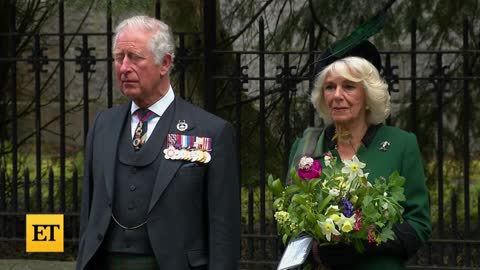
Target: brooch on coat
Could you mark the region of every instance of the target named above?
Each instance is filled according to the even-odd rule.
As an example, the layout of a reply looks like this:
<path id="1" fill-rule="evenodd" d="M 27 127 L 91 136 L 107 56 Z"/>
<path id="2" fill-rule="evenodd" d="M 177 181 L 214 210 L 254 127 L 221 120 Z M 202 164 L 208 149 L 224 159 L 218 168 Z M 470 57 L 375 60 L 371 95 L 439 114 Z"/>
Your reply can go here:
<path id="1" fill-rule="evenodd" d="M 379 151 L 380 150 L 385 152 L 386 151 L 387 151 L 390 145 L 390 142 L 386 141 L 384 141 L 380 143 Z"/>
<path id="2" fill-rule="evenodd" d="M 203 137 L 187 135 L 175 134 L 167 134 L 167 140 L 166 149 L 164 149 L 165 159 L 178 160 L 183 160 L 195 162 L 208 163 L 211 159 L 211 143 L 212 139 L 207 137 Z"/>

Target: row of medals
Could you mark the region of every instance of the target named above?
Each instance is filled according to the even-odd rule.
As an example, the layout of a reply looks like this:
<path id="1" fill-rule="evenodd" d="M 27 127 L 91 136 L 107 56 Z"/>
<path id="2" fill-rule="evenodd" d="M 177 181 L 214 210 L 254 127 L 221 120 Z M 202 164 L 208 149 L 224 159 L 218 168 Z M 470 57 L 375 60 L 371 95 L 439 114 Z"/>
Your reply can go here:
<path id="1" fill-rule="evenodd" d="M 209 152 L 207 151 L 196 149 L 177 149 L 173 146 L 169 146 L 168 148 L 164 150 L 165 156 L 166 159 L 177 160 L 185 160 L 195 162 L 207 163 L 211 160 L 211 156 Z"/>

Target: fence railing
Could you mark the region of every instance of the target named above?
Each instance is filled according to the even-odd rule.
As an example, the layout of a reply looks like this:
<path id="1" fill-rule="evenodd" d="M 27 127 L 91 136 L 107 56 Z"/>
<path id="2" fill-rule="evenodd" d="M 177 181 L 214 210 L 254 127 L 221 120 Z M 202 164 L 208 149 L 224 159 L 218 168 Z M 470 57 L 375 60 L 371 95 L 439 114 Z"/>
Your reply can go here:
<path id="1" fill-rule="evenodd" d="M 9 66 L 8 83 L 0 86 L 10 99 L 4 103 L 8 109 L 5 121 L 9 136 L 2 141 L 2 154 L 3 166 L 0 170 L 0 241 L 21 244 L 25 236 L 25 213 L 64 213 L 66 217 L 66 241 L 76 243 L 78 232 L 79 194 L 81 189 L 82 173 L 67 165 L 81 149 L 93 112 L 114 106 L 116 100 L 112 72 L 111 40 L 113 36 L 111 10 L 107 10 L 105 32 L 64 32 L 64 1 L 59 1 L 59 33 L 17 33 L 14 19 L 9 33 L 0 33 L 0 37 L 7 37 L 9 41 L 9 56 L 0 60 L 0 66 Z M 178 45 L 174 73 L 174 88 L 177 94 L 198 103 L 188 81 L 197 65 L 205 68 L 204 86 L 214 87 L 201 95 L 207 107 L 231 121 L 236 126 L 242 185 L 242 269 L 274 269 L 281 254 L 281 245 L 271 211 L 271 197 L 266 188 L 266 176 L 271 173 L 281 178 L 286 173 L 288 152 L 293 141 L 306 126 L 320 125 L 307 98 L 313 85 L 314 61 L 321 52 L 314 45 L 314 26 L 305 36 L 310 46 L 303 51 L 272 51 L 266 48 L 264 23 L 261 18 L 258 22 L 258 47 L 248 51 L 218 50 L 210 43 L 202 43 L 203 33 L 175 33 Z M 410 25 L 410 42 L 405 50 L 381 50 L 384 66 L 382 73 L 390 87 L 393 103 L 394 115 L 388 120 L 389 124 L 399 126 L 416 134 L 424 157 L 430 187 L 434 233 L 432 240 L 409 263 L 411 269 L 479 269 L 480 239 L 480 210 L 477 173 L 478 152 L 475 119 L 478 114 L 473 108 L 472 100 L 480 97 L 479 48 L 471 48 L 471 26 L 465 18 L 463 33 L 463 44 L 461 48 L 442 50 L 426 50 L 417 48 L 417 25 L 414 19 Z M 31 50 L 17 51 L 18 40 L 27 40 Z M 231 68 L 219 69 L 213 64 L 225 60 Z M 55 159 L 56 165 L 45 165 L 45 159 Z M 24 153 L 35 156 L 29 161 L 24 161 Z M 22 86 L 28 90 L 26 95 L 21 95 Z M 25 96 L 32 96 L 32 100 L 25 100 Z M 76 121 L 82 124 L 71 127 Z"/>
<path id="2" fill-rule="evenodd" d="M 0 241 L 4 241 L 23 245 L 25 240 L 25 215 L 29 213 L 61 213 L 65 215 L 65 242 L 74 244 L 78 243 L 79 221 L 79 175 L 74 167 L 72 175 L 67 181 L 68 185 L 62 185 L 50 167 L 48 171 L 48 177 L 39 181 L 30 179 L 28 169 L 25 170 L 18 184 L 21 188 L 17 194 L 18 204 L 15 212 L 4 198 L 13 198 L 9 192 L 11 188 L 7 187 L 6 183 L 10 184 L 11 180 L 6 175 L 4 170 L 0 170 Z M 480 264 L 480 259 L 478 255 L 480 251 L 480 239 L 467 239 L 463 231 L 459 229 L 458 213 L 459 209 L 459 194 L 455 192 L 450 197 L 450 220 L 447 220 L 448 227 L 443 230 L 448 237 L 443 239 L 435 238 L 431 239 L 425 247 L 410 261 L 409 268 L 414 269 L 438 269 L 442 266 L 450 267 L 440 269 L 477 269 Z M 272 226 L 266 226 L 265 233 L 259 233 L 252 215 L 248 215 L 248 220 L 242 235 L 243 255 L 242 265 L 243 269 L 274 269 L 280 252 L 279 239 Z M 246 193 L 249 199 L 247 205 L 249 214 L 254 213 L 255 189 L 249 188 Z M 471 220 L 472 227 L 480 228 L 480 217 L 475 220 Z M 480 194 L 478 191 L 475 195 L 479 198 Z M 12 253 L 6 256 L 11 257 Z M 476 207 L 480 207 L 477 203 Z"/>

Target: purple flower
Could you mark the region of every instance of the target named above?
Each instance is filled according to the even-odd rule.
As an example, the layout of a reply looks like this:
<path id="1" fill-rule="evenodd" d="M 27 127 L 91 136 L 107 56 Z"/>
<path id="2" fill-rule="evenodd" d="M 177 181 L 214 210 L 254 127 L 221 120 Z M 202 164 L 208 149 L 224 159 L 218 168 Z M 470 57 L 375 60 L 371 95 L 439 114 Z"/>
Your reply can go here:
<path id="1" fill-rule="evenodd" d="M 352 203 L 348 200 L 344 198 L 343 197 L 340 201 L 340 202 L 342 206 L 342 211 L 345 217 L 351 217 L 354 213 L 353 207 Z"/>
<path id="2" fill-rule="evenodd" d="M 298 172 L 299 177 L 305 180 L 308 180 L 320 177 L 321 172 L 322 170 L 320 162 L 309 157 L 302 157 L 300 161 Z"/>

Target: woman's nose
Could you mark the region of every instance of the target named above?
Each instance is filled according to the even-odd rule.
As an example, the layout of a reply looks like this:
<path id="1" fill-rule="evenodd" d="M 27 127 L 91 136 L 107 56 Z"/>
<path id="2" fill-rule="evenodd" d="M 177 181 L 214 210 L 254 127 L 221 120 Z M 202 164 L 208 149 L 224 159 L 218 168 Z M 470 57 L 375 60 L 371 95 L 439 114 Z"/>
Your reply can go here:
<path id="1" fill-rule="evenodd" d="M 337 86 L 335 89 L 334 93 L 334 97 L 337 98 L 341 98 L 343 95 L 343 91 L 341 87 L 342 86 Z"/>

